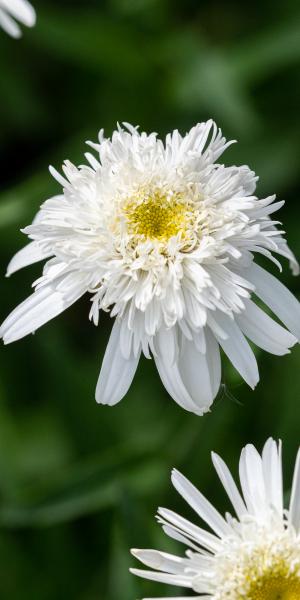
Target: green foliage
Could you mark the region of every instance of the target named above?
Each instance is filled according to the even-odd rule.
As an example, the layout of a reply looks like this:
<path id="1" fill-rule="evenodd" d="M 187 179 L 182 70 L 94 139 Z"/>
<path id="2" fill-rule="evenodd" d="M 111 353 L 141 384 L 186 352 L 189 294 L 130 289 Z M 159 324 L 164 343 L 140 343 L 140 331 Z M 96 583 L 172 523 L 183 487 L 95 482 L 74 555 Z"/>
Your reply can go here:
<path id="1" fill-rule="evenodd" d="M 201 419 L 183 412 L 166 394 L 151 361 L 142 360 L 136 378 L 127 398 L 114 409 L 95 405 L 94 388 L 111 325 L 109 317 L 103 316 L 97 329 L 87 319 L 89 300 L 85 299 L 32 336 L 0 350 L 0 597 L 4 600 L 134 600 L 138 597 L 168 595 L 166 587 L 133 579 L 127 571 L 134 562 L 127 551 L 131 547 L 160 547 L 170 551 L 180 550 L 175 542 L 164 538 L 153 518 L 158 504 L 192 515 L 169 486 L 169 470 L 176 465 L 222 509 L 228 508 L 210 464 L 210 449 L 220 452 L 234 469 L 242 446 L 249 440 L 260 446 L 269 434 L 283 439 L 286 471 L 289 476 L 299 437 L 299 348 L 283 359 L 259 353 L 261 382 L 253 394 L 225 361 L 222 390 L 210 413 Z M 251 165 L 261 177 L 260 194 L 276 193 L 287 201 L 281 214 L 291 247 L 300 256 L 298 185 L 300 134 L 299 108 L 300 12 L 296 0 L 282 2 L 229 2 L 150 0 L 34 0 L 38 15 L 38 24 L 16 43 L 0 31 L 0 151 L 1 155 L 0 206 L 0 253 L 2 274 L 11 255 L 25 243 L 19 229 L 29 223 L 40 203 L 59 189 L 46 170 L 49 163 L 59 168 L 64 158 L 81 163 L 86 139 L 95 139 L 101 126 L 109 133 L 118 121 L 129 121 L 164 135 L 171 128 L 188 129 L 196 122 L 213 116 L 228 136 L 240 139 L 227 153 L 226 161 Z M 34 266 L 1 283 L 1 317 L 26 296 L 41 267 Z M 296 294 L 300 292 L 299 281 L 292 279 L 285 268 L 283 277 Z"/>

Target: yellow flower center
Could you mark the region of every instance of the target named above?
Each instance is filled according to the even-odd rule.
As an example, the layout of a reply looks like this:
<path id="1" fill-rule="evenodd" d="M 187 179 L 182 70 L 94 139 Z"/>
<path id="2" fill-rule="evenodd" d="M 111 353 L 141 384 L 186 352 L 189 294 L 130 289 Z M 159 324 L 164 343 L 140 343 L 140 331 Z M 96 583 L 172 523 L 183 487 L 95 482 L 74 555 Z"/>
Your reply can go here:
<path id="1" fill-rule="evenodd" d="M 178 193 L 168 196 L 156 191 L 145 199 L 140 200 L 135 198 L 127 202 L 124 208 L 124 212 L 126 217 L 128 231 L 132 234 L 144 237 L 146 239 L 156 240 L 164 242 L 179 234 L 184 240 L 188 235 L 188 229 L 191 224 L 192 218 L 191 206 L 183 199 L 182 195 Z"/>
<path id="2" fill-rule="evenodd" d="M 300 578 L 296 575 L 292 574 L 288 575 L 282 574 L 277 575 L 272 573 L 264 576 L 262 579 L 252 583 L 246 600 L 300 600 Z"/>

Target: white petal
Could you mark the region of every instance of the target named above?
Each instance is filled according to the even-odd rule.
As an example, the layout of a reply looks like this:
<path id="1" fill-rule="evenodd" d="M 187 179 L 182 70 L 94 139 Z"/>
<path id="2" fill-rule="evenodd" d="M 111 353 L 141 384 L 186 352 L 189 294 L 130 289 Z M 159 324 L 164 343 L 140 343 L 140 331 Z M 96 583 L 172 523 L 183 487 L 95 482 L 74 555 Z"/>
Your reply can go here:
<path id="1" fill-rule="evenodd" d="M 221 374 L 221 370 L 219 346 L 212 334 L 208 331 L 206 347 L 206 353 L 202 354 L 196 348 L 194 342 L 184 339 L 183 347 L 178 360 L 179 371 L 184 384 L 195 404 L 201 409 L 206 411 L 211 405 L 220 387 Z"/>
<path id="2" fill-rule="evenodd" d="M 3 29 L 11 36 L 15 38 L 20 38 L 22 34 L 21 30 L 17 23 L 6 13 L 0 8 L 0 24 Z"/>
<path id="3" fill-rule="evenodd" d="M 218 392 L 220 387 L 221 377 L 221 363 L 220 350 L 219 345 L 216 339 L 211 332 L 209 328 L 205 328 L 206 350 L 206 354 L 207 366 L 210 373 L 212 392 L 214 399 Z"/>
<path id="4" fill-rule="evenodd" d="M 164 524 L 169 527 L 186 536 L 201 546 L 212 552 L 218 552 L 220 549 L 220 540 L 216 536 L 192 523 L 180 515 L 166 508 L 159 508 L 158 513 L 158 519 L 159 523 Z M 171 537 L 175 537 L 172 534 Z"/>
<path id="5" fill-rule="evenodd" d="M 228 339 L 218 338 L 219 343 L 233 365 L 250 387 L 254 388 L 259 380 L 259 376 L 257 364 L 254 354 L 249 345 L 235 321 L 224 315 L 219 312 L 215 317 L 224 331 L 228 335 Z"/>
<path id="6" fill-rule="evenodd" d="M 82 296 L 85 291 L 80 284 L 74 286 L 73 293 L 69 293 L 67 298 L 63 292 L 57 290 L 53 284 L 44 286 L 38 289 L 29 297 L 12 311 L 0 328 L 0 335 L 3 339 L 4 343 L 10 343 L 19 339 L 35 331 L 40 327 L 53 318 L 57 316 Z M 66 276 L 70 279 L 70 273 Z M 76 277 L 74 280 L 76 285 Z"/>
<path id="7" fill-rule="evenodd" d="M 245 335 L 259 347 L 273 354 L 279 355 L 283 355 L 289 352 L 289 348 L 293 346 L 298 340 L 284 328 L 277 323 L 251 300 L 245 300 L 245 311 L 236 317 L 236 321 Z"/>
<path id="8" fill-rule="evenodd" d="M 290 520 L 298 534 L 300 531 L 300 447 L 297 454 L 297 455 L 294 473 L 293 480 L 291 496 L 290 504 L 289 513 Z"/>
<path id="9" fill-rule="evenodd" d="M 121 323 L 120 324 L 120 336 L 119 340 L 120 346 L 121 351 L 124 358 L 128 359 L 131 357 L 132 349 L 132 345 L 133 331 L 128 328 L 127 321 L 126 319 L 122 319 Z"/>
<path id="10" fill-rule="evenodd" d="M 121 326 L 117 319 L 114 324 L 106 350 L 100 372 L 96 388 L 96 400 L 98 403 L 105 404 L 112 406 L 119 402 L 126 394 L 131 384 L 137 368 L 141 352 L 140 350 L 136 357 L 132 352 L 130 358 L 125 358 L 121 351 L 120 340 L 120 332 Z"/>
<path id="11" fill-rule="evenodd" d="M 184 574 L 184 570 L 187 565 L 187 560 L 172 554 L 161 552 L 156 550 L 140 549 L 131 549 L 132 555 L 144 564 L 150 568 L 162 571 L 169 573 L 178 574 Z"/>
<path id="12" fill-rule="evenodd" d="M 264 475 L 266 492 L 270 505 L 276 509 L 281 516 L 283 512 L 283 493 L 282 470 L 282 458 L 281 460 L 282 445 L 280 441 L 278 445 L 272 438 L 269 438 L 266 443 L 263 449 L 262 457 L 263 471 Z"/>
<path id="13" fill-rule="evenodd" d="M 154 358 L 161 378 L 168 392 L 178 404 L 187 410 L 201 415 L 209 409 L 219 389 L 221 374 L 220 354 L 218 344 L 208 330 L 206 336 L 206 353 L 204 354 L 198 351 L 194 342 L 187 339 L 179 332 L 179 337 L 182 347 L 178 353 L 177 346 L 177 332 L 175 327 L 168 330 L 160 329 L 156 337 L 156 344 L 157 352 Z"/>
<path id="14" fill-rule="evenodd" d="M 239 491 L 229 470 L 227 466 L 220 456 L 212 452 L 212 458 L 214 466 L 226 492 L 233 506 L 238 517 L 240 518 L 247 513 L 247 509 Z"/>
<path id="15" fill-rule="evenodd" d="M 192 581 L 191 577 L 181 575 L 177 575 L 165 573 L 156 572 L 144 570 L 134 569 L 130 569 L 130 572 L 135 575 L 146 579 L 172 585 L 183 587 L 192 588 Z"/>
<path id="16" fill-rule="evenodd" d="M 295 336 L 300 341 L 300 305 L 298 301 L 282 283 L 272 275 L 262 268 L 254 263 L 247 271 L 247 277 L 255 286 L 255 293 L 278 317 Z"/>
<path id="17" fill-rule="evenodd" d="M 249 444 L 242 450 L 239 467 L 241 484 L 245 501 L 249 512 L 258 518 L 263 519 L 268 505 L 261 457 L 253 445 Z"/>
<path id="18" fill-rule="evenodd" d="M 1 4 L 4 9 L 8 11 L 11 15 L 25 25 L 29 27 L 33 26 L 36 21 L 36 14 L 34 9 L 32 5 L 26 0 L 1 0 Z"/>
<path id="19" fill-rule="evenodd" d="M 181 407 L 196 414 L 203 415 L 203 409 L 197 406 L 191 397 L 181 377 L 177 362 L 175 362 L 176 347 L 177 343 L 176 339 L 176 330 L 174 326 L 173 328 L 166 330 L 160 329 L 155 337 L 156 354 L 154 356 L 155 363 L 163 384 L 170 395 Z"/>
<path id="20" fill-rule="evenodd" d="M 178 492 L 195 511 L 211 528 L 215 533 L 221 537 L 231 533 L 231 529 L 225 520 L 207 499 L 203 496 L 199 490 L 181 474 L 177 470 L 173 470 L 172 475 L 172 482 L 175 488 Z"/>
<path id="21" fill-rule="evenodd" d="M 9 276 L 19 270 L 29 265 L 40 261 L 50 256 L 49 253 L 41 249 L 37 242 L 31 242 L 14 255 L 9 264 L 8 264 L 6 276 Z"/>
<path id="22" fill-rule="evenodd" d="M 193 542 L 191 538 L 184 535 L 174 526 L 170 525 L 164 523 L 162 519 L 158 519 L 160 520 L 158 521 L 162 526 L 162 528 L 165 534 L 172 539 L 178 541 L 186 546 L 186 547 L 196 551 L 198 554 L 199 550 L 199 546 L 198 546 Z"/>
<path id="23" fill-rule="evenodd" d="M 157 369 L 164 386 L 172 398 L 184 409 L 199 415 L 203 415 L 203 410 L 198 409 L 189 394 L 182 381 L 177 364 L 170 365 L 162 357 L 157 354 L 154 358 Z"/>
<path id="24" fill-rule="evenodd" d="M 295 276 L 299 275 L 299 264 L 294 254 L 289 247 L 286 240 L 284 238 L 280 237 L 276 242 L 277 248 L 276 252 L 280 254 L 289 260 L 289 265 L 293 275 Z"/>
<path id="25" fill-rule="evenodd" d="M 165 362 L 171 365 L 175 363 L 178 352 L 177 335 L 177 331 L 175 327 L 168 329 L 161 327 L 158 332 L 155 338 L 159 352 Z"/>

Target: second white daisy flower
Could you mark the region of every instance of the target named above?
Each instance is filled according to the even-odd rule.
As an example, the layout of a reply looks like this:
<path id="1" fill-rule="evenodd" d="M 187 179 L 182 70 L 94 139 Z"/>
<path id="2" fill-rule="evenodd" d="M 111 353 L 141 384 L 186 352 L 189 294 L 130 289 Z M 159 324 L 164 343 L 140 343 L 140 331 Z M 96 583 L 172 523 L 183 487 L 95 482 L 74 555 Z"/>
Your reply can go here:
<path id="1" fill-rule="evenodd" d="M 8 268 L 8 274 L 37 261 L 47 259 L 42 276 L 35 284 L 35 292 L 10 314 L 2 325 L 0 333 L 6 343 L 20 339 L 60 313 L 87 292 L 92 295 L 90 317 L 97 325 L 100 310 L 109 311 L 115 321 L 104 359 L 96 391 L 96 401 L 113 406 L 125 395 L 132 381 L 142 352 L 148 357 L 153 356 L 161 378 L 170 395 L 185 409 L 200 415 L 208 410 L 219 390 L 221 378 L 220 346 L 248 384 L 254 388 L 259 378 L 256 360 L 246 338 L 272 354 L 283 355 L 300 339 L 300 304 L 277 279 L 254 262 L 255 253 L 263 254 L 277 263 L 272 253 L 288 258 L 296 274 L 298 265 L 275 222 L 269 216 L 283 205 L 273 196 L 260 200 L 255 196 L 256 176 L 247 166 L 227 167 L 216 162 L 229 144 L 211 120 L 197 125 L 183 137 L 176 130 L 162 141 L 153 133 L 148 135 L 129 125 L 114 132 L 111 139 L 105 139 L 101 130 L 98 144 L 91 144 L 99 155 L 98 159 L 87 152 L 88 165 L 76 167 L 67 160 L 63 166 L 64 177 L 50 169 L 63 188 L 63 192 L 45 202 L 31 225 L 24 230 L 32 242 L 13 258 Z M 257 297 L 263 301 L 287 327 L 280 326 L 256 304 Z"/>
<path id="2" fill-rule="evenodd" d="M 297 457 L 293 480 L 289 509 L 284 511 L 282 478 L 281 447 L 270 438 L 265 445 L 261 457 L 252 445 L 246 446 L 241 453 L 240 468 L 241 495 L 226 465 L 218 455 L 212 455 L 214 465 L 236 513 L 234 518 L 228 512 L 225 519 L 195 487 L 177 471 L 172 472 L 172 482 L 176 489 L 203 521 L 207 523 L 211 531 L 203 529 L 170 510 L 159 508 L 158 519 L 167 535 L 183 543 L 188 549 L 183 557 L 153 550 L 132 550 L 133 555 L 154 571 L 132 569 L 133 573 L 141 577 L 175 586 L 188 588 L 201 595 L 191 597 L 200 600 L 299 600 L 300 596 L 300 449 Z M 189 600 L 182 597 L 175 597 L 179 600 Z"/>

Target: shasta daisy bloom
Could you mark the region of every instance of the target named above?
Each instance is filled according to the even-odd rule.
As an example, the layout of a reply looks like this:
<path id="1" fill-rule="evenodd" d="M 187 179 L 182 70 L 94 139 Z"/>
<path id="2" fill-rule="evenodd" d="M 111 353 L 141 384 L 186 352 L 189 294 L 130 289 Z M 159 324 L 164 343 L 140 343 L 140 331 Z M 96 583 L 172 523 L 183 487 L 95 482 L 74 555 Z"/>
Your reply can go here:
<path id="1" fill-rule="evenodd" d="M 47 259 L 41 278 L 34 283 L 35 292 L 11 313 L 2 325 L 0 333 L 5 343 L 13 342 L 32 332 L 67 308 L 88 291 L 91 296 L 90 318 L 97 326 L 100 310 L 108 311 L 115 320 L 103 362 L 96 391 L 97 402 L 114 405 L 125 395 L 133 379 L 141 353 L 148 357 L 153 356 L 160 376 L 169 393 L 180 406 L 199 415 L 207 411 L 219 391 L 221 376 L 220 346 L 247 383 L 254 388 L 259 378 L 256 359 L 245 337 L 273 354 L 282 355 L 300 338 L 300 304 L 277 279 L 254 262 L 255 253 L 263 254 L 278 263 L 272 253 L 288 258 L 296 274 L 299 266 L 271 215 L 283 205 L 273 196 L 260 200 L 254 195 L 257 177 L 247 166 L 227 167 L 216 162 L 229 144 L 212 121 L 195 125 L 184 137 L 175 131 L 162 141 L 153 132 L 149 135 L 127 124 L 114 132 L 111 139 L 105 139 L 101 130 L 98 144 L 89 143 L 99 155 L 85 154 L 88 164 L 77 167 L 66 160 L 61 175 L 51 168 L 51 172 L 63 188 L 62 193 L 45 201 L 31 225 L 23 230 L 32 241 L 13 258 L 8 268 L 8 275 L 28 264 Z M 255 303 L 258 297 L 273 311 L 286 327 L 276 322 Z"/>
<path id="2" fill-rule="evenodd" d="M 21 29 L 16 21 L 18 21 L 26 26 L 31 27 L 35 25 L 36 19 L 36 14 L 34 9 L 30 3 L 26 0 L 0 0 L 0 26 L 10 35 L 15 38 L 19 38 L 21 35 Z"/>
<path id="3" fill-rule="evenodd" d="M 235 517 L 228 513 L 225 519 L 196 488 L 182 475 L 174 470 L 172 474 L 172 482 L 176 489 L 202 520 L 206 522 L 211 531 L 203 529 L 170 510 L 159 508 L 158 520 L 167 535 L 183 543 L 188 549 L 183 557 L 153 550 L 132 550 L 133 555 L 155 571 L 131 569 L 133 573 L 144 578 L 193 590 L 197 595 L 191 596 L 200 600 L 299 600 L 300 596 L 300 448 L 296 461 L 289 510 L 283 508 L 283 494 L 281 454 L 281 445 L 270 439 L 266 442 L 261 456 L 251 444 L 242 449 L 239 467 L 242 495 L 227 466 L 219 456 L 213 453 L 212 457 L 215 468 L 235 511 Z M 188 600 L 184 597 L 175 598 L 179 600 Z"/>

